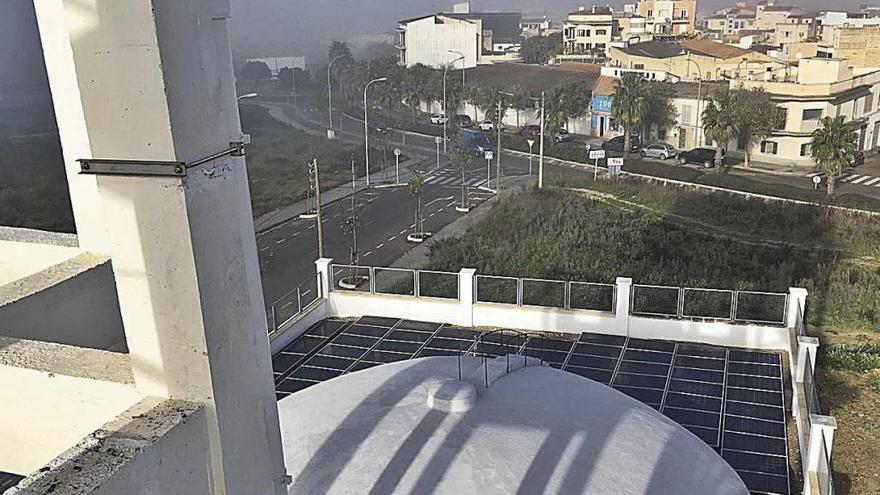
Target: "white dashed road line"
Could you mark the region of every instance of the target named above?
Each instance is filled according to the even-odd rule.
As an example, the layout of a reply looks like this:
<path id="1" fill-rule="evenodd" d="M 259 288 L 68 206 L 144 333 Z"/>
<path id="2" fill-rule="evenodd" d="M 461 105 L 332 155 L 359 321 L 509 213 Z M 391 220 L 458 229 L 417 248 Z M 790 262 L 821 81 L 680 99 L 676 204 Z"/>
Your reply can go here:
<path id="1" fill-rule="evenodd" d="M 880 182 L 880 178 L 873 178 L 872 180 L 868 181 L 863 185 L 867 186 L 871 186 L 875 184 L 876 183 Z"/>
<path id="2" fill-rule="evenodd" d="M 382 248 L 384 245 L 384 243 L 381 243 L 376 246 L 376 248 L 377 250 Z"/>
<path id="3" fill-rule="evenodd" d="M 855 180 L 851 181 L 852 184 L 859 184 L 871 178 L 870 176 L 861 176 L 861 177 Z"/>

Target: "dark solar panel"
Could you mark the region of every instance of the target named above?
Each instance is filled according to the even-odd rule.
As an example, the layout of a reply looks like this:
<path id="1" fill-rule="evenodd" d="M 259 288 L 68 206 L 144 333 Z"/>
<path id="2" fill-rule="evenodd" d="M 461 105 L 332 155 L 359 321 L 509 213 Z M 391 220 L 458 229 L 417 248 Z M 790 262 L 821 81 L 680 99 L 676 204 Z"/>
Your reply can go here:
<path id="1" fill-rule="evenodd" d="M 485 334 L 474 349 L 475 340 L 482 335 L 478 330 L 418 321 L 400 321 L 388 318 L 364 317 L 353 324 L 337 320 L 323 320 L 272 358 L 278 399 L 327 379 L 379 365 L 418 357 L 453 356 L 465 351 L 488 355 L 502 355 L 516 347 L 554 367 L 608 385 L 662 412 L 721 453 L 742 478 L 752 493 L 789 495 L 787 447 L 781 357 L 778 353 L 727 349 L 703 344 L 679 343 L 584 333 L 576 341 L 559 338 L 525 338 L 514 332 Z"/>

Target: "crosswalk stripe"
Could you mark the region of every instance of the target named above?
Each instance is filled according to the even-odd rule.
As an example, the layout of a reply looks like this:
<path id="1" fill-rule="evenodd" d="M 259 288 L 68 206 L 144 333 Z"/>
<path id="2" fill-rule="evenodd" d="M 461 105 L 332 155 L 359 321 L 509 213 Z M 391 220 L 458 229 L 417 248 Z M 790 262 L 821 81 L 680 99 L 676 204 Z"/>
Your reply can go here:
<path id="1" fill-rule="evenodd" d="M 848 182 L 860 176 L 855 174 L 852 174 L 841 177 L 839 180 L 842 182 Z"/>
<path id="2" fill-rule="evenodd" d="M 880 178 L 873 178 L 873 179 L 869 181 L 864 184 L 866 186 L 871 186 L 875 184 L 876 183 L 880 182 Z"/>
<path id="3" fill-rule="evenodd" d="M 815 172 L 807 175 L 807 178 L 811 178 L 817 176 L 823 175 L 823 172 Z"/>
<path id="4" fill-rule="evenodd" d="M 859 184 L 871 178 L 870 176 L 861 176 L 861 177 L 855 180 L 851 181 L 852 184 Z"/>

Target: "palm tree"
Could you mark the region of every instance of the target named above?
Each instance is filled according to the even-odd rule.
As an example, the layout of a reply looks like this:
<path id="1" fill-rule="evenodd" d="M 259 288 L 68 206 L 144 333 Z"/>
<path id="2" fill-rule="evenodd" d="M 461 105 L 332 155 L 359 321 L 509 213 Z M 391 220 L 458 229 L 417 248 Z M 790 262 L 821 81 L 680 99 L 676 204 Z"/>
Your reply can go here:
<path id="1" fill-rule="evenodd" d="M 552 132 L 563 128 L 567 129 L 569 120 L 582 116 L 589 111 L 590 99 L 590 94 L 582 82 L 570 81 L 551 89 L 545 100 L 545 133 L 548 131 Z"/>
<path id="2" fill-rule="evenodd" d="M 770 96 L 761 88 L 747 90 L 741 89 L 734 90 L 736 94 L 737 108 L 737 135 L 744 141 L 745 155 L 745 166 L 749 167 L 751 160 L 751 143 L 763 141 L 774 129 L 784 128 L 784 121 L 785 113 L 771 100 Z"/>
<path id="3" fill-rule="evenodd" d="M 409 183 L 409 189 L 410 197 L 416 199 L 416 205 L 413 239 L 420 239 L 419 242 L 427 236 L 423 229 L 423 222 L 421 208 L 422 191 L 423 187 L 424 179 L 423 173 L 419 170 L 414 170 Z"/>
<path id="4" fill-rule="evenodd" d="M 821 126 L 813 131 L 810 143 L 813 158 L 819 168 L 828 175 L 827 182 L 827 196 L 833 196 L 837 178 L 853 160 L 858 149 L 858 135 L 851 122 L 846 122 L 842 115 L 834 118 L 826 117 L 821 121 Z"/>
<path id="5" fill-rule="evenodd" d="M 459 206 L 462 211 L 466 211 L 469 207 L 466 178 L 465 173 L 467 166 L 472 161 L 472 156 L 465 147 L 458 143 L 454 143 L 448 151 L 446 155 L 449 162 L 455 166 L 460 173 L 461 179 L 461 203 Z"/>
<path id="6" fill-rule="evenodd" d="M 671 99 L 675 96 L 675 89 L 671 83 L 663 81 L 648 81 L 646 85 L 647 92 L 644 101 L 645 109 L 644 107 L 642 126 L 642 141 L 644 144 L 648 140 L 653 128 L 662 129 L 666 129 L 674 125 L 677 122 L 678 112 Z"/>
<path id="7" fill-rule="evenodd" d="M 723 154 L 730 140 L 737 136 L 737 93 L 728 89 L 719 89 L 706 99 L 706 105 L 702 115 L 702 121 L 704 132 L 716 144 L 715 164 L 720 170 Z"/>
<path id="8" fill-rule="evenodd" d="M 403 80 L 401 86 L 401 95 L 403 100 L 411 111 L 412 120 L 415 124 L 421 105 L 421 103 L 430 99 L 430 86 L 433 74 L 430 68 L 422 64 L 417 64 L 407 68 L 403 74 Z"/>
<path id="9" fill-rule="evenodd" d="M 622 75 L 615 88 L 612 102 L 611 115 L 618 123 L 624 127 L 624 155 L 628 155 L 631 148 L 631 140 L 632 132 L 639 127 L 644 117 L 645 106 L 643 101 L 647 92 L 646 80 L 641 76 L 632 72 L 627 72 Z"/>

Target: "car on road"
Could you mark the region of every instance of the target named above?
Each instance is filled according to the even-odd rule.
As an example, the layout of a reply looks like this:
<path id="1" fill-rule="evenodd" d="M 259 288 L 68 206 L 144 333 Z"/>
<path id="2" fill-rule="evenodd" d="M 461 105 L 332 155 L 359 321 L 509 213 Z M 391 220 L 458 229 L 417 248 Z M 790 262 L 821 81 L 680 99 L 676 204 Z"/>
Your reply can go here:
<path id="1" fill-rule="evenodd" d="M 480 122 L 477 126 L 480 130 L 487 131 L 491 131 L 495 129 L 495 125 L 493 121 L 489 120 L 485 120 Z"/>
<path id="2" fill-rule="evenodd" d="M 487 151 L 495 152 L 495 148 L 489 139 L 483 131 L 476 129 L 469 129 L 463 128 L 459 130 L 458 138 L 458 142 L 467 149 L 468 152 L 476 156 L 483 157 Z"/>
<path id="3" fill-rule="evenodd" d="M 460 114 L 456 116 L 456 122 L 459 127 L 471 127 L 473 124 L 473 120 L 468 115 Z"/>
<path id="4" fill-rule="evenodd" d="M 640 156 L 644 158 L 648 157 L 653 158 L 657 158 L 664 160 L 671 158 L 675 158 L 678 154 L 678 150 L 671 145 L 663 143 L 657 143 L 643 148 L 640 152 Z"/>
<path id="5" fill-rule="evenodd" d="M 678 160 L 681 165 L 692 164 L 700 165 L 704 168 L 711 168 L 715 167 L 716 148 L 701 147 L 692 149 L 689 151 L 679 153 Z M 721 164 L 723 165 L 726 158 L 725 154 L 722 152 Z"/>
<path id="6" fill-rule="evenodd" d="M 565 129 L 560 129 L 553 133 L 552 139 L 554 143 L 559 144 L 564 142 L 568 142 L 573 140 L 574 136 Z"/>
<path id="7" fill-rule="evenodd" d="M 430 118 L 430 122 L 433 124 L 437 125 L 441 125 L 447 123 L 449 120 L 447 116 L 443 114 L 433 114 Z"/>
<path id="8" fill-rule="evenodd" d="M 607 151 L 624 152 L 624 136 L 617 136 L 603 143 L 601 148 Z M 630 139 L 630 152 L 635 152 L 639 150 L 641 146 L 640 137 L 634 134 Z"/>
<path id="9" fill-rule="evenodd" d="M 387 134 L 390 130 L 389 126 L 381 122 L 371 121 L 368 126 L 370 132 L 375 134 L 382 135 Z"/>
<path id="10" fill-rule="evenodd" d="M 524 137 L 533 137 L 540 136 L 541 132 L 541 129 L 539 125 L 528 125 L 521 128 L 520 135 Z"/>

